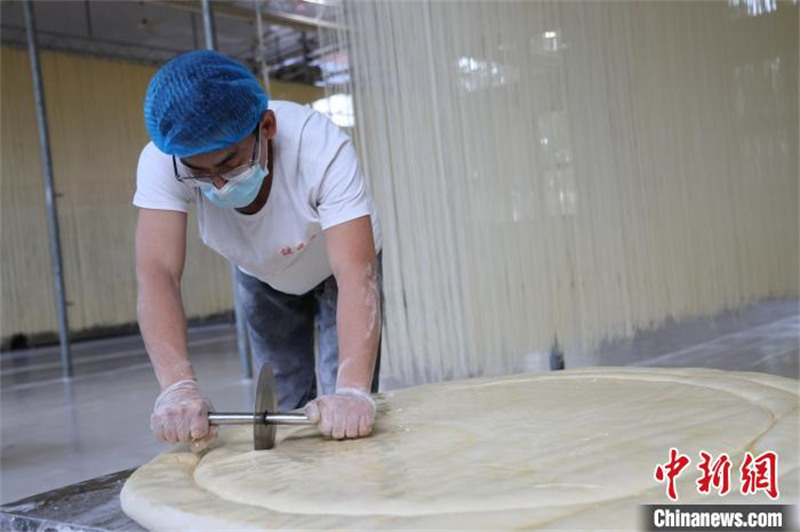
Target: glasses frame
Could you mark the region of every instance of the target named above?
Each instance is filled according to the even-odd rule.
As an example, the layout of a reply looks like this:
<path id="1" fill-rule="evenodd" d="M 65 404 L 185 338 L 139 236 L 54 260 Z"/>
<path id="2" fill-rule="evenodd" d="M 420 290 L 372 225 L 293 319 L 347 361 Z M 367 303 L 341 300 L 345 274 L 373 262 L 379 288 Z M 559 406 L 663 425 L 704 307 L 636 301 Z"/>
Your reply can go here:
<path id="1" fill-rule="evenodd" d="M 254 133 L 256 137 L 254 145 L 253 152 L 250 162 L 220 173 L 205 174 L 188 176 L 179 176 L 176 156 L 172 156 L 174 176 L 177 181 L 194 186 L 214 185 L 214 177 L 219 177 L 228 183 L 235 182 L 240 175 L 247 175 L 246 170 L 252 169 L 255 165 L 259 164 L 258 158 L 260 149 L 260 125 L 255 128 Z M 229 178 L 225 175 L 238 174 Z"/>

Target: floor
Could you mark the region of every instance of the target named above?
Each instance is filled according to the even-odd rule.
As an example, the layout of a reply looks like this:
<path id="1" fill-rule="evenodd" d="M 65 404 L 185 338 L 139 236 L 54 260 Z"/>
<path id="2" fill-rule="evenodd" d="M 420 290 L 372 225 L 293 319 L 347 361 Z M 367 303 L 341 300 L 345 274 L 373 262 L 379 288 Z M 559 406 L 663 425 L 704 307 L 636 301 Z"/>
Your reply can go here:
<path id="1" fill-rule="evenodd" d="M 144 463 L 167 447 L 156 442 L 149 429 L 149 416 L 158 387 L 140 338 L 135 336 L 78 343 L 73 348 L 75 375 L 71 382 L 61 381 L 57 347 L 3 353 L 0 377 L 0 414 L 2 450 L 0 456 L 0 504 Z M 772 373 L 796 378 L 800 377 L 800 313 L 797 300 L 766 302 L 707 319 L 665 324 L 656 330 L 639 333 L 632 339 L 608 343 L 587 356 L 566 356 L 567 366 L 598 365 L 693 366 Z M 242 381 L 233 326 L 217 325 L 190 330 L 189 339 L 194 364 L 205 392 L 212 397 L 218 410 L 247 410 L 252 408 L 253 388 L 251 381 Z"/>
<path id="2" fill-rule="evenodd" d="M 566 358 L 567 366 L 608 365 L 625 365 L 675 367 L 702 367 L 742 371 L 754 371 L 796 378 L 800 378 L 800 302 L 796 300 L 775 300 L 756 304 L 734 311 L 724 312 L 712 317 L 676 322 L 672 319 L 652 330 L 641 331 L 632 338 L 611 342 L 603 345 L 586 356 L 570 358 L 568 352 Z"/>

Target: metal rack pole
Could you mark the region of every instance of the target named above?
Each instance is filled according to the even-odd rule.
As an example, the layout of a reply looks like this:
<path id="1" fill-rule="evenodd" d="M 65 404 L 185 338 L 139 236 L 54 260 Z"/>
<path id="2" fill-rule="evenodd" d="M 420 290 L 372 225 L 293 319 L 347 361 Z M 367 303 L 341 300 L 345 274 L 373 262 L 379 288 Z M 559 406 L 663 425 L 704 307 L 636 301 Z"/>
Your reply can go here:
<path id="1" fill-rule="evenodd" d="M 46 205 L 51 258 L 59 333 L 62 378 L 69 379 L 73 376 L 72 360 L 70 350 L 67 305 L 64 286 L 59 226 L 53 180 L 48 128 L 38 51 L 34 10 L 31 0 L 24 0 L 23 5 L 28 47 L 30 59 L 40 144 L 42 167 L 44 175 Z"/>
<path id="2" fill-rule="evenodd" d="M 252 367 L 250 360 L 250 353 L 247 328 L 242 305 L 236 289 L 236 265 L 230 262 L 231 281 L 234 304 L 234 314 L 237 337 L 237 345 L 241 364 L 242 378 L 247 380 L 252 379 L 253 374 Z M 213 15 L 210 0 L 202 0 L 203 16 L 206 45 L 206 48 L 210 50 L 216 50 L 216 40 Z"/>

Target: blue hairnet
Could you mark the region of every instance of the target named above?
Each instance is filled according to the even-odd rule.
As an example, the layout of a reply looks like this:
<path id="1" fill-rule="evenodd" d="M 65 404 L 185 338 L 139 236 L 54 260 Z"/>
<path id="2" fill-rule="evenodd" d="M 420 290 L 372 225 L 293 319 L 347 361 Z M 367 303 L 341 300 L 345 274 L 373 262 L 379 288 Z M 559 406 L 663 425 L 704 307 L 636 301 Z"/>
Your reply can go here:
<path id="1" fill-rule="evenodd" d="M 222 54 L 206 50 L 197 50 L 177 56 L 162 66 L 149 83 L 144 104 L 144 117 L 147 130 L 154 144 L 164 153 L 181 157 L 185 157 L 218 150 L 237 143 L 253 132 L 261 117 L 267 108 L 269 99 L 255 77 L 245 66 Z"/>

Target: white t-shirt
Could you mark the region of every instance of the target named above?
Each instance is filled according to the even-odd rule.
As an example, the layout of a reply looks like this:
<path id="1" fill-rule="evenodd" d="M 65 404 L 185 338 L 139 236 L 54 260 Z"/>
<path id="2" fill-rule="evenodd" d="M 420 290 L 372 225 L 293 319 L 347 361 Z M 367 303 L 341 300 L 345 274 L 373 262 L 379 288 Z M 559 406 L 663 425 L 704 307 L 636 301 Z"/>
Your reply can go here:
<path id="1" fill-rule="evenodd" d="M 175 180 L 171 155 L 163 154 L 151 141 L 141 152 L 137 172 L 137 189 L 132 203 L 137 207 L 187 212 L 190 203 L 196 203 L 199 232 L 204 243 L 234 263 L 242 270 L 284 293 L 305 294 L 331 275 L 324 239 L 324 229 L 370 214 L 376 251 L 381 249 L 382 235 L 373 200 L 357 161 L 356 153 L 349 137 L 324 115 L 312 109 L 291 102 L 271 101 L 269 107 L 276 114 L 277 132 L 273 142 L 272 186 L 267 203 L 256 214 L 244 215 L 233 209 L 220 208 L 206 199 L 199 189 Z"/>

